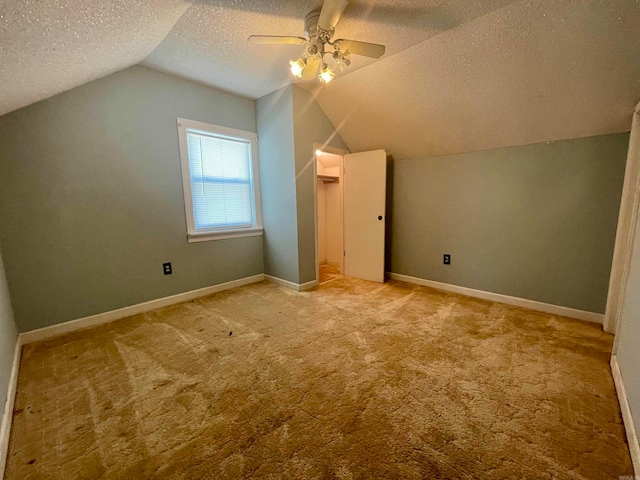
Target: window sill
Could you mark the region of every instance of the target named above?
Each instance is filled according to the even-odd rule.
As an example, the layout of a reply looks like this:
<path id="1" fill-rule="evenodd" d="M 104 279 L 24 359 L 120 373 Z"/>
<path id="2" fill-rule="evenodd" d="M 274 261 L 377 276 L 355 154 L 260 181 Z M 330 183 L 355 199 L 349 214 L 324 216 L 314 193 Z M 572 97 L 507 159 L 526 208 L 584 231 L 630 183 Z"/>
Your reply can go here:
<path id="1" fill-rule="evenodd" d="M 187 238 L 189 243 L 192 243 L 208 241 L 229 239 L 256 236 L 260 236 L 264 233 L 262 228 L 252 228 L 254 229 L 232 230 L 192 234 L 188 234 Z"/>

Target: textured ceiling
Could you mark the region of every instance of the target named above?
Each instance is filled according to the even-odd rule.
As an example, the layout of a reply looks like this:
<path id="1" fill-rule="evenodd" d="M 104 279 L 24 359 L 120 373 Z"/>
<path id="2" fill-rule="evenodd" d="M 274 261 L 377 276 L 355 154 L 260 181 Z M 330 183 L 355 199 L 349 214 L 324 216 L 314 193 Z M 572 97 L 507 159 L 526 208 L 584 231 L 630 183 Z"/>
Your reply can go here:
<path id="1" fill-rule="evenodd" d="M 327 87 L 318 88 L 315 82 L 299 83 L 312 91 L 352 151 L 385 148 L 397 159 L 499 147 L 629 130 L 630 115 L 640 94 L 640 2 L 636 0 L 351 0 L 336 30 L 336 36 L 386 44 L 388 52 L 379 60 L 358 58 Z M 251 45 L 245 39 L 251 34 L 302 35 L 304 15 L 321 3 L 311 0 L 0 0 L 0 115 L 135 64 L 140 64 L 256 99 L 292 81 L 287 61 L 298 56 L 302 47 Z"/>
<path id="2" fill-rule="evenodd" d="M 308 12 L 320 6 L 322 2 L 293 0 L 247 0 L 240 2 L 225 0 L 195 1 L 163 42 L 143 61 L 143 65 L 253 98 L 259 98 L 293 81 L 288 62 L 297 58 L 304 49 L 300 46 L 253 45 L 247 42 L 247 37 L 252 34 L 304 36 L 304 18 Z M 384 0 L 351 0 L 337 26 L 334 38 L 345 38 L 384 44 L 387 48 L 385 56 L 390 56 L 408 47 L 509 3 L 505 0 Z M 341 72 L 336 69 L 336 78 L 348 75 L 376 60 L 353 56 L 351 66 Z M 317 82 L 299 82 L 304 88 L 313 88 Z"/>
<path id="3" fill-rule="evenodd" d="M 189 5 L 182 0 L 123 0 L 115 1 L 93 0 L 0 0 L 0 115 L 138 63 L 160 43 Z"/>
<path id="4" fill-rule="evenodd" d="M 640 95 L 640 3 L 636 0 L 606 1 L 567 1 L 550 0 L 517 2 L 441 34 L 333 82 L 315 91 L 318 102 L 339 131 L 344 140 L 353 151 L 384 148 L 396 158 L 408 158 L 478 150 L 625 131 L 630 129 L 631 115 Z"/>

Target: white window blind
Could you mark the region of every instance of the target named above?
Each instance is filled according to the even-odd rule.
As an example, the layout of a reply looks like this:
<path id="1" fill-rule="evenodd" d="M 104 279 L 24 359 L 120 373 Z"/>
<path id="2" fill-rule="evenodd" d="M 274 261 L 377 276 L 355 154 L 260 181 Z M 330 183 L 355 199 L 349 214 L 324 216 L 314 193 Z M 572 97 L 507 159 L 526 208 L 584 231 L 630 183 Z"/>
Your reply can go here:
<path id="1" fill-rule="evenodd" d="M 257 150 L 257 137 L 255 133 L 178 118 L 178 129 L 188 240 L 193 242 L 258 235 L 262 235 L 262 228 Z"/>
<path id="2" fill-rule="evenodd" d="M 251 228 L 254 224 L 254 217 L 252 203 L 250 143 L 245 141 L 220 137 L 187 130 L 187 142 L 194 221 L 196 230 L 208 229 Z"/>

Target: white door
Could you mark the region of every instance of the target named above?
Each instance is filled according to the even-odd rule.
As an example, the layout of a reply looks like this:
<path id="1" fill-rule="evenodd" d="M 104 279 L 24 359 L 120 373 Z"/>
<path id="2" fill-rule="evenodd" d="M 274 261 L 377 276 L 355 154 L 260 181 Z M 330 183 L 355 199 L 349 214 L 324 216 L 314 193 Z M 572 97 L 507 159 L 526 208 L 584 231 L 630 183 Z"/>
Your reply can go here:
<path id="1" fill-rule="evenodd" d="M 385 231 L 386 173 L 386 153 L 383 149 L 374 151 L 344 155 L 344 213 L 345 275 L 356 278 L 384 283 Z"/>

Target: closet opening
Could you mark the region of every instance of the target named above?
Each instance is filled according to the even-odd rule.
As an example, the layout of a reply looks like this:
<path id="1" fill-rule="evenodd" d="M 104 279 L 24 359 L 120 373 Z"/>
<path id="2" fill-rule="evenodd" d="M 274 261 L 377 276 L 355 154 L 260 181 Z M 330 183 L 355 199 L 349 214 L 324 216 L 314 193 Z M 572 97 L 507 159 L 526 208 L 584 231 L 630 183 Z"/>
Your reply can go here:
<path id="1" fill-rule="evenodd" d="M 330 147 L 324 147 L 314 144 L 315 157 L 314 166 L 316 176 L 315 189 L 316 245 L 316 278 L 320 285 L 334 281 L 343 275 L 353 278 L 384 283 L 386 195 L 387 156 L 385 150 L 378 150 L 354 153 Z"/>
<path id="2" fill-rule="evenodd" d="M 344 227 L 343 206 L 344 184 L 343 179 L 344 163 L 343 152 L 335 149 L 322 148 L 314 145 L 315 151 L 317 180 L 316 181 L 316 217 L 317 221 L 316 230 L 317 235 L 316 240 L 317 277 L 320 285 L 328 283 L 342 277 L 344 273 Z"/>

